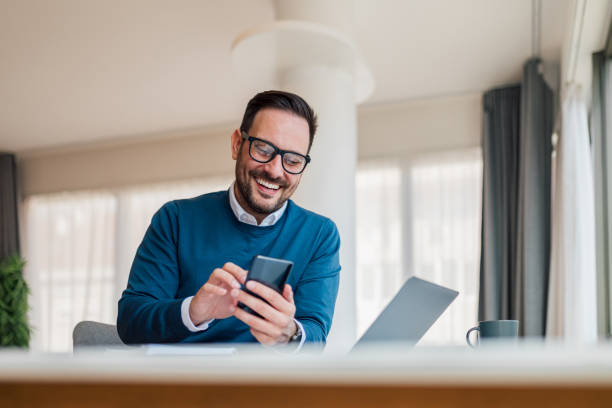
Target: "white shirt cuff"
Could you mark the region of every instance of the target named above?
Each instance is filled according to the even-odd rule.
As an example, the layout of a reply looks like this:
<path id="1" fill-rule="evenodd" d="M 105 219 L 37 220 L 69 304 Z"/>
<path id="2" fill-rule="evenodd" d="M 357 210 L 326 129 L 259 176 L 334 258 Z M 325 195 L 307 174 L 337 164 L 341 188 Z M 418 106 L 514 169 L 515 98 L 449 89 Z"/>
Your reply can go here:
<path id="1" fill-rule="evenodd" d="M 295 350 L 295 352 L 301 351 L 300 350 L 305 342 L 306 338 L 306 333 L 304 329 L 302 324 L 296 319 L 294 317 L 294 320 L 296 324 L 299 328 L 302 334 L 299 345 L 297 347 Z"/>
<path id="2" fill-rule="evenodd" d="M 191 296 L 184 299 L 181 305 L 181 317 L 184 324 L 188 329 L 188 330 L 192 332 L 196 332 L 203 331 L 208 329 L 209 325 L 214 319 L 211 319 L 202 323 L 197 326 L 193 323 L 190 317 L 189 311 L 191 302 L 194 296 Z"/>

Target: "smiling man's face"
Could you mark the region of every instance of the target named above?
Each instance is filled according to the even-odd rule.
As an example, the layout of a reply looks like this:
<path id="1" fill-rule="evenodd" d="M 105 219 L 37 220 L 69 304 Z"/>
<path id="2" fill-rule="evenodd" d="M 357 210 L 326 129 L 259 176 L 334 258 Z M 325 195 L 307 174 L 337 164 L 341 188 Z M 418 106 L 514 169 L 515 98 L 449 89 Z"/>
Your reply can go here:
<path id="1" fill-rule="evenodd" d="M 249 142 L 242 139 L 240 131 L 236 130 L 232 135 L 232 158 L 237 161 L 235 170 L 236 176 L 235 193 L 240 205 L 260 223 L 268 215 L 279 209 L 292 195 L 299 184 L 302 175 L 290 174 L 283 169 L 280 155 L 276 155 L 273 160 L 267 163 L 258 163 L 249 156 Z M 309 140 L 309 128 L 306 120 L 290 112 L 270 108 L 260 110 L 255 116 L 248 135 L 270 142 L 282 150 L 292 151 L 306 155 L 308 150 Z"/>

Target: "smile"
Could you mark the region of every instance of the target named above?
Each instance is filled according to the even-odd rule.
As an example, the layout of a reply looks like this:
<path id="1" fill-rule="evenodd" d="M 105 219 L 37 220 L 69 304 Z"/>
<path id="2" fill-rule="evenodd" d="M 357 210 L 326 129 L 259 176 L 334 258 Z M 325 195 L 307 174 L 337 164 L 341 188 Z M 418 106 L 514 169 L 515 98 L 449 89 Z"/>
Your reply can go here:
<path id="1" fill-rule="evenodd" d="M 276 190 L 277 190 L 281 187 L 279 185 L 268 182 L 260 178 L 256 178 L 255 181 L 259 184 L 269 189 Z"/>

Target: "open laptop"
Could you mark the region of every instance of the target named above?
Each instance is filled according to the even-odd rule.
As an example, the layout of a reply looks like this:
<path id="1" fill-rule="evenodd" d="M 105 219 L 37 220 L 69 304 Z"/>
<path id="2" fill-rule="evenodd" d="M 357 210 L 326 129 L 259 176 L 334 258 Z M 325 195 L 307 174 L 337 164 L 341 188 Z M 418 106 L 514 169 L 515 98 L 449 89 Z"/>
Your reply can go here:
<path id="1" fill-rule="evenodd" d="M 458 295 L 457 291 L 446 288 L 416 277 L 411 277 L 403 285 L 399 291 L 373 323 L 356 343 L 354 348 L 375 342 L 398 342 L 409 345 L 415 345 Z"/>

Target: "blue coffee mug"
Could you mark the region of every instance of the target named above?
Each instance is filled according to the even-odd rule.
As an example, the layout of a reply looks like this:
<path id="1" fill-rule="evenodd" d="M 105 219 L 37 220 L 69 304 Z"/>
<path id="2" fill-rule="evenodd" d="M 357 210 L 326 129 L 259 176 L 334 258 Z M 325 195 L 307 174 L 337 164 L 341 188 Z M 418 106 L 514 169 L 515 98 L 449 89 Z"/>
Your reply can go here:
<path id="1" fill-rule="evenodd" d="M 470 335 L 472 331 L 478 331 L 478 345 L 482 340 L 497 339 L 505 339 L 509 340 L 518 338 L 519 320 L 491 320 L 489 321 L 485 321 L 479 322 L 479 325 L 469 329 L 466 335 L 466 340 L 469 346 L 475 347 L 475 344 L 472 344 L 470 340 Z"/>

